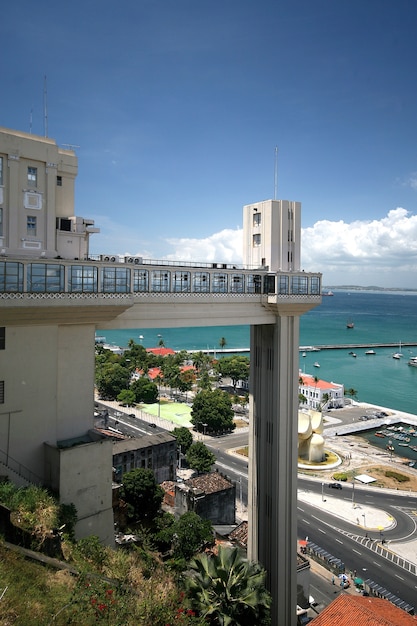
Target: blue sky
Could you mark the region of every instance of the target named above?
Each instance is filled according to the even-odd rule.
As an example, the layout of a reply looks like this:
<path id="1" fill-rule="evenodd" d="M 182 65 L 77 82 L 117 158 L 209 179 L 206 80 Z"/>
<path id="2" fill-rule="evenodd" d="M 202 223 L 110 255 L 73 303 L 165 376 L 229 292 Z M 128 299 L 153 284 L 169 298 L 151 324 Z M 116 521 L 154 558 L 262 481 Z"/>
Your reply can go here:
<path id="1" fill-rule="evenodd" d="M 323 271 L 324 283 L 417 287 L 417 85 L 415 81 L 417 4 L 414 0 L 232 0 L 126 0 L 118 4 L 107 0 L 78 0 L 60 5 L 44 0 L 35 3 L 23 0 L 3 6 L 0 33 L 4 53 L 1 74 L 0 125 L 44 135 L 43 89 L 46 74 L 48 98 L 48 135 L 60 144 L 75 145 L 79 163 L 76 191 L 76 214 L 95 219 L 102 232 L 92 238 L 91 252 L 140 254 L 152 258 L 240 261 L 242 205 L 274 197 L 274 151 L 278 145 L 278 198 L 301 201 L 303 233 L 302 263 L 305 270 Z"/>

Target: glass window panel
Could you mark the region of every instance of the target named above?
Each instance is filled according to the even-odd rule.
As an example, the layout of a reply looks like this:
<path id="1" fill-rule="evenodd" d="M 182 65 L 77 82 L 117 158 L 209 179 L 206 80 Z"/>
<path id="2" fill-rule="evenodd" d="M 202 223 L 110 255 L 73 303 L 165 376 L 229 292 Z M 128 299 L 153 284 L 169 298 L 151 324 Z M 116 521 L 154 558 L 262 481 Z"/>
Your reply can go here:
<path id="1" fill-rule="evenodd" d="M 179 271 L 172 273 L 172 292 L 189 292 L 191 288 L 190 272 L 186 272 L 182 271 L 178 272 Z"/>
<path id="2" fill-rule="evenodd" d="M 262 280 L 260 275 L 247 275 L 246 278 L 246 285 L 247 285 L 246 289 L 248 293 L 261 293 L 262 289 Z"/>
<path id="3" fill-rule="evenodd" d="M 289 277 L 286 275 L 280 275 L 278 279 L 278 293 L 282 295 L 285 295 L 289 293 Z"/>
<path id="4" fill-rule="evenodd" d="M 163 270 L 153 270 L 151 273 L 151 292 L 170 292 L 170 272 Z"/>
<path id="5" fill-rule="evenodd" d="M 27 273 L 27 288 L 29 292 L 64 292 L 64 266 L 58 264 L 40 263 L 28 264 Z"/>
<path id="6" fill-rule="evenodd" d="M 207 272 L 194 272 L 192 278 L 193 288 L 193 292 L 198 293 L 208 293 L 210 289 L 210 274 Z"/>
<path id="7" fill-rule="evenodd" d="M 212 293 L 224 293 L 228 291 L 228 285 L 227 274 L 216 272 L 212 274 Z"/>
<path id="8" fill-rule="evenodd" d="M 133 279 L 133 292 L 148 292 L 149 288 L 149 272 L 146 270 L 134 270 Z"/>
<path id="9" fill-rule="evenodd" d="M 69 292 L 78 293 L 83 292 L 96 293 L 98 290 L 98 268 L 93 266 L 73 265 L 69 267 L 68 288 Z"/>
<path id="10" fill-rule="evenodd" d="M 106 267 L 102 269 L 102 291 L 105 293 L 130 293 L 130 269 L 114 267 Z"/>
<path id="11" fill-rule="evenodd" d="M 321 284 L 320 277 L 318 276 L 314 276 L 310 278 L 311 282 L 311 294 L 317 295 L 321 293 Z"/>
<path id="12" fill-rule="evenodd" d="M 232 274 L 230 277 L 230 291 L 233 293 L 243 293 L 244 291 L 245 284 L 244 275 L 242 274 Z"/>
<path id="13" fill-rule="evenodd" d="M 304 295 L 308 293 L 308 280 L 307 276 L 293 276 L 291 279 L 291 290 L 292 294 Z"/>

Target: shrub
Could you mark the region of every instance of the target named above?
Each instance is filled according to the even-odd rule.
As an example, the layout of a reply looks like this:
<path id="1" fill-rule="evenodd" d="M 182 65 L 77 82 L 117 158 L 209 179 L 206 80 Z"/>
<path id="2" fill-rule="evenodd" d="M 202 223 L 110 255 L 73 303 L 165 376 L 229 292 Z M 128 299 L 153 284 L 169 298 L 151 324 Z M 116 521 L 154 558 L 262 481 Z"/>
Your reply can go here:
<path id="1" fill-rule="evenodd" d="M 388 470 L 386 471 L 385 472 L 385 476 L 389 478 L 392 478 L 396 480 L 401 483 L 406 482 L 407 482 L 411 479 L 407 476 L 399 473 L 392 470 Z"/>

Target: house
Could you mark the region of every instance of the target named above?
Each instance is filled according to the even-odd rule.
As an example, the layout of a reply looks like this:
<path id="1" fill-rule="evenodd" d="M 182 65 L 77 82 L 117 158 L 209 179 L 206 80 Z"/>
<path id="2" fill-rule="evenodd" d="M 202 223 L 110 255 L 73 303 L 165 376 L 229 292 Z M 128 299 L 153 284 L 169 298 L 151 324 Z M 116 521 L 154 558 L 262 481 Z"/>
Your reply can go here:
<path id="1" fill-rule="evenodd" d="M 340 595 L 317 616 L 314 620 L 314 626 L 417 626 L 417 616 L 413 616 L 384 599 L 368 596 L 356 596 L 348 594 L 344 595 Z"/>
<path id="2" fill-rule="evenodd" d="M 134 469 L 141 468 L 153 469 L 157 483 L 176 480 L 176 439 L 169 432 L 161 432 L 137 438 L 131 438 L 113 442 L 113 466 L 115 470 L 115 482 L 122 482 L 124 474 Z"/>
<path id="3" fill-rule="evenodd" d="M 177 514 L 181 515 L 189 511 L 193 511 L 205 519 L 210 520 L 213 524 L 222 525 L 235 524 L 236 489 L 235 484 L 218 472 L 213 472 L 189 479 L 182 483 L 176 485 L 175 498 L 175 506 Z"/>
<path id="4" fill-rule="evenodd" d="M 299 373 L 299 394 L 305 398 L 305 402 L 303 402 L 303 406 L 317 410 L 321 408 L 339 408 L 344 406 L 344 388 L 343 384 L 339 384 L 322 380 L 309 374 L 305 374 Z"/>

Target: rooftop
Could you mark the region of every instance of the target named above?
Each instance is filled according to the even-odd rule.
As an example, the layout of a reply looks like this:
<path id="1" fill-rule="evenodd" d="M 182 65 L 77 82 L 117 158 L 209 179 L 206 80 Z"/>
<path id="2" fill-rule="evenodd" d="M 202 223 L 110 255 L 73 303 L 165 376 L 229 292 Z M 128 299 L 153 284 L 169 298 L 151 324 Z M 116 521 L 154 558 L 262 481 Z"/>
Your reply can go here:
<path id="1" fill-rule="evenodd" d="M 416 626 L 417 622 L 417 616 L 412 616 L 401 609 L 395 606 L 387 600 L 379 598 L 349 595 L 340 595 L 317 616 L 314 620 L 315 626 Z"/>

